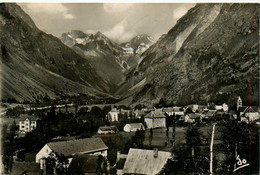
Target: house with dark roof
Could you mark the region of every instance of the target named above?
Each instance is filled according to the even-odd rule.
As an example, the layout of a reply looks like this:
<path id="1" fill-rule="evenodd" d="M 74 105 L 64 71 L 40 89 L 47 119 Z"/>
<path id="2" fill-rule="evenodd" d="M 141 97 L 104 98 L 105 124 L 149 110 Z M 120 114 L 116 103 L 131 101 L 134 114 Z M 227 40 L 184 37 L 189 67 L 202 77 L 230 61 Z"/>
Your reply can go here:
<path id="1" fill-rule="evenodd" d="M 11 174 L 16 175 L 24 175 L 24 174 L 28 175 L 32 175 L 43 174 L 43 170 L 40 169 L 40 165 L 39 163 L 31 162 L 14 161 L 13 163 L 12 170 Z"/>
<path id="2" fill-rule="evenodd" d="M 38 119 L 36 116 L 32 115 L 22 114 L 21 116 L 20 114 L 19 125 L 19 132 L 23 133 L 30 132 L 37 127 L 37 123 Z"/>
<path id="3" fill-rule="evenodd" d="M 136 132 L 138 130 L 145 130 L 145 128 L 143 124 L 141 123 L 128 123 L 130 124 L 126 124 L 123 129 L 125 132 Z"/>
<path id="4" fill-rule="evenodd" d="M 206 113 L 202 116 L 205 118 L 210 118 L 214 117 L 217 111 L 218 110 L 210 110 L 206 111 Z"/>
<path id="5" fill-rule="evenodd" d="M 156 110 L 152 111 L 149 113 L 144 117 L 146 125 L 147 125 L 147 128 L 165 128 L 166 126 L 166 116 L 163 114 L 162 109 L 154 109 Z"/>
<path id="6" fill-rule="evenodd" d="M 168 115 L 169 116 L 170 116 L 174 115 L 174 111 L 175 112 L 173 108 L 169 107 L 167 108 L 162 108 L 162 112 Z"/>
<path id="7" fill-rule="evenodd" d="M 130 148 L 123 169 L 123 174 L 134 174 L 151 175 L 155 175 L 159 173 L 167 162 L 167 160 L 171 158 L 171 153 L 169 152 L 162 151 L 158 151 L 158 149 L 153 150 L 149 150 L 139 149 Z"/>
<path id="8" fill-rule="evenodd" d="M 114 125 L 110 126 L 105 126 L 99 127 L 99 128 L 97 133 L 100 134 L 114 134 L 118 132 L 118 128 Z"/>
<path id="9" fill-rule="evenodd" d="M 107 168 L 107 164 L 105 159 L 100 155 L 88 155 L 82 154 L 84 155 L 75 155 L 72 160 L 68 168 L 68 173 L 72 175 L 94 175 L 103 174 L 103 173 L 108 171 Z"/>
<path id="10" fill-rule="evenodd" d="M 50 142 L 44 145 L 42 149 L 37 153 L 36 158 L 36 163 L 40 162 L 41 159 L 49 157 L 50 153 L 54 152 L 55 153 L 62 154 L 69 159 L 69 162 L 73 156 L 77 154 L 102 155 L 107 157 L 107 152 L 108 148 L 102 140 L 101 138 L 97 137 L 95 138 L 89 138 L 73 140 L 66 141 Z"/>

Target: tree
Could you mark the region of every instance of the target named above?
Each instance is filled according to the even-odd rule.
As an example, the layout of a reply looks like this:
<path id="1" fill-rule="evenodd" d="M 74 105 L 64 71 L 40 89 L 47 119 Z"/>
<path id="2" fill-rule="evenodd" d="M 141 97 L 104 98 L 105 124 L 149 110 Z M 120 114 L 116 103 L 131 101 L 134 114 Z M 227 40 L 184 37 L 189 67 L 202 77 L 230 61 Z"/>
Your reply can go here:
<path id="1" fill-rule="evenodd" d="M 55 152 L 51 152 L 47 158 L 45 158 L 46 162 L 46 170 L 47 174 L 63 174 L 67 172 L 68 171 L 67 167 L 69 162 L 67 158 L 62 154 L 59 154 Z"/>
<path id="2" fill-rule="evenodd" d="M 4 170 L 6 173 L 11 172 L 12 168 L 13 160 L 13 156 L 15 148 L 14 147 L 14 134 L 16 134 L 12 131 L 8 132 L 8 126 L 6 123 L 2 128 L 2 136 L 1 140 L 2 146 L 2 157 L 4 166 Z"/>
<path id="3" fill-rule="evenodd" d="M 196 155 L 199 155 L 200 148 L 199 147 L 201 143 L 201 139 L 200 136 L 203 135 L 199 132 L 198 128 L 192 125 L 189 125 L 189 126 L 186 133 L 186 143 L 188 147 L 190 150 L 191 157 L 194 158 L 196 152 Z"/>
<path id="4" fill-rule="evenodd" d="M 137 131 L 136 131 L 134 136 L 133 136 L 131 140 L 132 140 L 132 141 L 135 146 L 135 147 L 139 148 L 143 148 L 143 142 L 145 138 L 145 131 L 143 129 L 139 130 L 137 128 Z"/>
<path id="5" fill-rule="evenodd" d="M 251 159 L 260 162 L 256 160 L 259 159 L 257 155 L 258 155 L 259 144 L 258 133 L 258 128 L 254 126 L 251 126 L 251 131 L 248 124 L 244 123 L 239 123 L 235 121 L 229 120 L 224 125 L 221 130 L 221 136 L 223 153 L 225 154 L 225 157 L 221 167 L 221 172 L 231 173 L 234 169 L 234 165 L 237 163 L 236 156 L 237 154 L 242 159 L 240 160 L 245 159 L 248 163 L 249 161 L 249 148 L 251 151 Z M 246 173 L 249 171 L 247 166 L 247 168 L 243 168 L 236 172 L 237 173 Z M 250 162 L 253 163 L 252 167 L 253 169 L 257 169 L 258 165 L 254 166 L 254 161 Z M 249 142 L 250 139 L 250 144 Z"/>

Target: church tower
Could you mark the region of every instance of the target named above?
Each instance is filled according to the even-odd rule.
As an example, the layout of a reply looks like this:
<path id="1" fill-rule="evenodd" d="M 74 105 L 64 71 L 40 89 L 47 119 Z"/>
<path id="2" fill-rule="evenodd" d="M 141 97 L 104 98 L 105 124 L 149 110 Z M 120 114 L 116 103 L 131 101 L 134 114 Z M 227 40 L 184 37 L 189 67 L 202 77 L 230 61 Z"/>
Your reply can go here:
<path id="1" fill-rule="evenodd" d="M 237 101 L 237 112 L 240 106 L 241 108 L 242 106 L 242 100 L 240 96 L 239 97 Z"/>

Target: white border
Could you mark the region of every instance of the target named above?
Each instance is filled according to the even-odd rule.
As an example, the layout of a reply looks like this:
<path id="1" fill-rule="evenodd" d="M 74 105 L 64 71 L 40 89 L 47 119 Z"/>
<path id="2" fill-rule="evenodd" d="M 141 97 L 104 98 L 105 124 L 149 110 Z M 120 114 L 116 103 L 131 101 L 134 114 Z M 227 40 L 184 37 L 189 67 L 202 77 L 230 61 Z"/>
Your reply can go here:
<path id="1" fill-rule="evenodd" d="M 28 3 L 56 3 L 60 2 L 65 3 L 259 3 L 259 0 L 212 0 L 214 1 L 206 0 L 14 0 L 0 0 L 0 2 L 9 2 Z"/>

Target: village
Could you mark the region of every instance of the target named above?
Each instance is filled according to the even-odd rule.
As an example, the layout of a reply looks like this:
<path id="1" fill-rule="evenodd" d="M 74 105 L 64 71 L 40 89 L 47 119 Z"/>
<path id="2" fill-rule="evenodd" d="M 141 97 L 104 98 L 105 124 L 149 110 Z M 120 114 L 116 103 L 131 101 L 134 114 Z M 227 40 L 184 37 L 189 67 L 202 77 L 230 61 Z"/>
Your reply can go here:
<path id="1" fill-rule="evenodd" d="M 162 174 L 168 171 L 182 171 L 177 168 L 168 170 L 170 162 L 176 163 L 181 162 L 181 145 L 185 145 L 192 151 L 187 151 L 194 160 L 197 155 L 201 156 L 205 154 L 209 148 L 210 144 L 214 145 L 216 162 L 221 162 L 227 157 L 223 148 L 221 147 L 226 141 L 222 134 L 225 130 L 224 126 L 229 125 L 229 122 L 245 126 L 251 125 L 258 128 L 260 124 L 260 114 L 259 107 L 251 106 L 243 106 L 242 98 L 238 96 L 235 109 L 230 109 L 229 105 L 225 103 L 220 105 L 212 103 L 205 105 L 193 104 L 185 106 L 162 106 L 158 105 L 152 108 L 147 108 L 141 105 L 132 108 L 121 105 L 108 105 L 100 106 L 82 107 L 71 104 L 46 106 L 47 107 L 34 108 L 26 106 L 17 106 L 8 110 L 1 117 L 2 132 L 4 141 L 4 154 L 2 158 L 5 170 L 17 174 L 115 174 L 119 175 L 128 174 Z M 204 171 L 221 171 L 216 167 L 210 168 L 211 161 L 206 160 L 208 166 Z M 217 128 L 214 135 L 211 128 L 213 125 Z M 10 119 L 9 125 L 2 122 L 6 119 Z M 210 155 L 205 156 L 208 160 Z M 249 133 L 244 133 L 241 135 L 246 135 Z"/>

